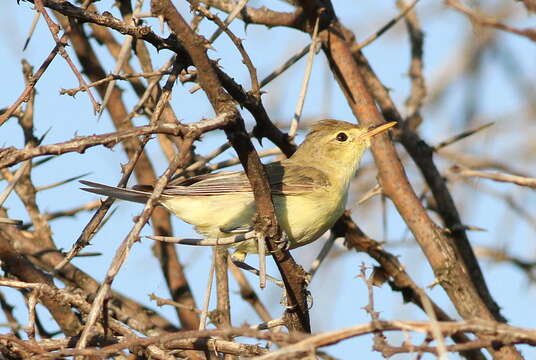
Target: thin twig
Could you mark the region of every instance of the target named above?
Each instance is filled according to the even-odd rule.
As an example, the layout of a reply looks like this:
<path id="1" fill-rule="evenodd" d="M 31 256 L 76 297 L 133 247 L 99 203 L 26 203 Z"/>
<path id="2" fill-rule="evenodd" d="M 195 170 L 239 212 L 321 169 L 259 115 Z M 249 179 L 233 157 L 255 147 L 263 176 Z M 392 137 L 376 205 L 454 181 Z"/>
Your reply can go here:
<path id="1" fill-rule="evenodd" d="M 242 57 L 242 61 L 248 70 L 250 77 L 251 85 L 252 89 L 252 93 L 255 97 L 260 98 L 260 87 L 258 81 L 257 72 L 248 53 L 245 50 L 242 44 L 242 40 L 235 36 L 233 32 L 230 31 L 227 24 L 220 20 L 219 17 L 207 10 L 204 6 L 198 5 L 197 10 L 203 14 L 206 18 L 214 22 L 218 25 L 220 31 L 224 31 L 231 40 L 238 50 Z M 248 0 L 240 0 L 245 3 L 239 7 L 243 7 Z M 191 92 L 195 91 L 191 88 Z M 200 87 L 197 85 L 196 89 Z M 230 13 L 229 17 L 232 15 Z"/>
<path id="2" fill-rule="evenodd" d="M 206 321 L 209 313 L 208 309 L 210 301 L 212 290 L 212 286 L 214 277 L 216 257 L 216 250 L 214 247 L 212 254 L 212 258 L 211 265 L 208 278 L 204 296 L 202 312 L 200 317 L 200 321 L 198 330 L 204 330 L 206 327 Z"/>
<path id="3" fill-rule="evenodd" d="M 129 58 L 132 45 L 133 37 L 128 35 L 127 35 L 120 50 L 113 72 L 118 73 L 122 70 L 123 65 Z M 116 82 L 115 80 L 111 80 L 106 87 L 105 94 L 103 98 L 102 103 L 98 112 L 98 117 L 99 119 L 108 103 Z M 87 84 L 84 88 L 84 90 L 88 89 Z"/>
<path id="4" fill-rule="evenodd" d="M 32 37 L 39 19 L 40 17 L 40 13 L 38 12 L 37 11 L 34 15 L 34 17 L 30 26 L 26 40 L 23 47 L 23 51 L 25 51 Z"/>
<path id="5" fill-rule="evenodd" d="M 411 90 L 406 102 L 408 112 L 406 119 L 410 128 L 415 129 L 422 121 L 420 110 L 423 104 L 427 92 L 423 70 L 423 51 L 424 35 L 415 11 L 411 10 L 416 4 L 417 0 L 409 5 L 404 0 L 397 0 L 398 7 L 402 9 L 404 14 L 409 36 L 411 48 L 411 60 L 408 74 L 411 80 Z"/>
<path id="6" fill-rule="evenodd" d="M 14 307 L 14 306 L 9 303 L 8 302 L 2 292 L 0 292 L 0 306 L 4 314 L 5 319 L 11 324 L 14 324 L 11 328 L 12 334 L 18 338 L 22 337 L 21 336 L 18 332 L 18 330 L 22 329 L 22 326 L 17 320 L 13 313 Z"/>
<path id="7" fill-rule="evenodd" d="M 61 210 L 47 213 L 43 213 L 43 217 L 44 217 L 46 221 L 54 220 L 59 218 L 66 217 L 74 217 L 79 213 L 83 211 L 91 211 L 97 209 L 101 205 L 101 201 L 95 200 L 80 206 L 65 210 Z M 32 221 L 27 223 L 21 224 L 21 228 L 26 230 L 33 226 Z"/>
<path id="8" fill-rule="evenodd" d="M 279 319 L 275 319 L 271 320 L 255 325 L 250 326 L 251 329 L 261 330 L 265 330 L 273 328 L 280 327 L 285 325 L 285 322 L 283 318 L 277 318 Z"/>
<path id="9" fill-rule="evenodd" d="M 455 165 L 449 169 L 450 172 L 459 175 L 467 177 L 476 177 L 488 179 L 500 182 L 512 183 L 517 185 L 522 186 L 528 187 L 536 189 L 536 178 L 525 177 L 498 172 L 493 173 L 476 170 L 474 170 L 457 165 Z"/>
<path id="10" fill-rule="evenodd" d="M 496 20 L 477 13 L 468 8 L 457 1 L 451 0 L 445 0 L 446 4 L 463 13 L 469 17 L 471 21 L 478 24 L 482 26 L 489 27 L 493 28 L 525 37 L 532 41 L 536 41 L 536 32 L 533 28 L 521 29 L 517 29 L 504 24 Z"/>
<path id="11" fill-rule="evenodd" d="M 100 203 L 99 209 L 95 213 L 86 225 L 73 245 L 62 261 L 57 264 L 54 268 L 54 273 L 58 272 L 75 257 L 79 254 L 82 249 L 88 245 L 90 241 L 100 228 L 106 221 L 105 216 L 115 200 L 111 197 Z M 145 144 L 143 141 L 142 144 L 136 153 L 129 162 L 123 169 L 123 175 L 118 184 L 118 186 L 125 186 L 129 179 L 140 156 L 144 148 Z"/>
<path id="12" fill-rule="evenodd" d="M 119 73 L 130 56 L 130 52 L 132 48 L 132 44 L 134 40 L 133 36 L 127 35 L 125 39 L 117 57 L 116 64 L 113 73 Z M 115 80 L 111 80 L 107 85 L 101 106 L 99 110 L 98 117 L 99 119 L 102 114 L 112 94 L 112 92 L 115 86 Z M 136 1 L 136 7 L 134 11 L 140 10 L 143 4 L 143 0 L 139 1 Z"/>
<path id="13" fill-rule="evenodd" d="M 452 144 L 457 142 L 465 138 L 473 135 L 495 124 L 491 122 L 482 125 L 474 129 L 467 130 L 446 140 L 442 141 L 433 147 L 433 151 L 437 151 Z"/>
<path id="14" fill-rule="evenodd" d="M 248 240 L 255 240 L 257 235 L 255 231 L 251 231 L 244 234 L 240 234 L 223 238 L 205 238 L 201 239 L 189 238 L 181 238 L 166 236 L 155 236 L 157 235 L 145 236 L 152 240 L 160 241 L 169 243 L 173 243 L 186 245 L 199 246 L 208 246 L 231 245 L 235 245 Z"/>
<path id="15" fill-rule="evenodd" d="M 85 88 L 92 103 L 94 112 L 96 113 L 100 110 L 100 106 L 93 96 L 93 94 L 87 89 L 87 85 L 85 81 L 65 50 L 65 43 L 56 35 L 59 31 L 60 27 L 52 21 L 47 12 L 44 8 L 42 0 L 35 0 L 35 4 L 37 8 L 43 16 L 49 28 L 53 38 L 56 43 L 59 47 L 58 50 L 60 54 L 65 60 L 75 75 L 79 82 L 81 86 Z"/>
<path id="16" fill-rule="evenodd" d="M 6 224 L 11 225 L 20 226 L 24 223 L 23 222 L 22 220 L 6 218 L 4 217 L 0 217 L 0 224 Z"/>
<path id="17" fill-rule="evenodd" d="M 182 304 L 171 300 L 162 298 L 157 296 L 153 293 L 149 294 L 149 298 L 154 301 L 156 301 L 157 306 L 170 305 L 172 306 L 201 314 L 203 313 L 203 311 L 194 307 L 187 305 Z"/>
<path id="18" fill-rule="evenodd" d="M 61 45 L 57 42 L 55 46 L 36 72 L 32 76 L 27 83 L 26 86 L 21 94 L 13 104 L 0 115 L 0 126 L 6 122 L 9 118 L 15 114 L 17 110 L 23 102 L 28 102 L 31 94 L 34 90 L 35 86 L 55 57 L 58 53 Z M 60 43 L 66 45 L 68 36 L 65 33 L 60 40 Z"/>
<path id="19" fill-rule="evenodd" d="M 0 208 L 3 204 L 15 187 L 17 183 L 21 178 L 22 176 L 29 167 L 31 165 L 31 161 L 26 161 L 23 165 L 19 167 L 13 176 L 13 177 L 4 191 L 0 195 Z"/>
<path id="20" fill-rule="evenodd" d="M 100 80 L 87 84 L 87 88 L 98 86 L 113 80 L 128 80 L 132 78 L 136 78 L 141 77 L 150 79 L 154 77 L 160 77 L 167 74 L 171 73 L 167 70 L 161 70 L 157 71 L 140 73 L 127 73 L 123 74 L 113 73 L 108 75 L 104 78 Z M 85 88 L 81 87 L 77 87 L 79 88 L 65 89 L 60 90 L 60 95 L 67 95 L 72 96 L 76 95 L 79 91 L 85 91 Z"/>
<path id="21" fill-rule="evenodd" d="M 308 44 L 300 51 L 294 55 L 290 57 L 287 61 L 264 78 L 260 83 L 260 88 L 265 87 L 269 83 L 280 75 L 294 64 L 299 61 L 302 57 L 309 53 L 312 44 Z"/>
<path id="22" fill-rule="evenodd" d="M 91 174 L 91 172 L 89 172 L 77 176 L 71 177 L 67 179 L 54 183 L 48 185 L 40 186 L 35 188 L 36 192 L 38 192 L 55 188 L 80 179 Z"/>
<path id="23" fill-rule="evenodd" d="M 138 240 L 140 231 L 148 220 L 153 210 L 157 200 L 161 195 L 162 191 L 177 168 L 185 164 L 190 154 L 189 149 L 196 136 L 195 135 L 184 139 L 181 154 L 176 156 L 162 176 L 158 180 L 151 195 L 148 200 L 141 215 L 139 217 L 137 222 L 118 248 L 106 275 L 106 277 L 97 293 L 90 312 L 88 315 L 84 329 L 77 344 L 77 349 L 82 349 L 86 347 L 89 335 L 93 326 L 99 317 L 99 313 L 114 279 L 127 257 L 134 242 Z"/>
<path id="24" fill-rule="evenodd" d="M 35 340 L 36 318 L 36 307 L 38 299 L 38 289 L 33 289 L 30 293 L 27 300 L 28 304 L 28 324 L 25 328 L 27 335 L 30 340 Z"/>
<path id="25" fill-rule="evenodd" d="M 329 237 L 324 243 L 320 252 L 315 259 L 311 264 L 311 265 L 308 271 L 311 281 L 321 264 L 325 259 L 329 253 L 332 248 L 334 243 L 337 238 L 337 237 L 333 231 L 331 231 Z"/>
<path id="26" fill-rule="evenodd" d="M 107 213 L 114 201 L 114 198 L 109 198 L 102 202 L 97 211 L 86 225 L 74 244 L 63 260 L 54 267 L 55 272 L 59 271 L 68 263 L 85 247 L 100 228 L 107 220 L 105 217 Z M 136 150 L 134 154 L 130 158 L 130 162 L 121 169 L 123 174 L 117 186 L 121 187 L 125 187 L 139 159 L 143 152 L 146 145 L 150 138 L 149 136 L 145 136 L 140 142 L 140 146 Z M 147 101 L 154 85 L 159 81 L 160 77 L 159 75 L 156 79 L 153 79 L 138 103 L 135 108 L 140 107 Z M 168 61 L 160 71 L 166 70 L 170 65 Z M 135 112 L 134 110 L 131 114 Z"/>
<path id="27" fill-rule="evenodd" d="M 246 278 L 240 269 L 234 264 L 229 257 L 229 267 L 234 277 L 240 288 L 240 294 L 243 300 L 247 301 L 250 304 L 261 319 L 266 322 L 272 319 L 265 305 L 261 301 L 259 297 L 251 286 Z"/>
<path id="28" fill-rule="evenodd" d="M 439 360 L 448 360 L 447 350 L 444 337 L 439 326 L 439 323 L 431 301 L 429 297 L 425 294 L 424 290 L 420 289 L 418 293 L 426 313 L 430 319 L 431 329 L 431 333 L 434 339 L 437 343 L 437 349 L 438 355 Z"/>
<path id="29" fill-rule="evenodd" d="M 272 81 L 297 62 L 304 56 L 309 53 L 312 44 L 308 44 L 301 50 L 291 57 L 286 61 L 278 68 L 264 78 L 260 83 L 260 88 L 262 88 Z M 400 19 L 404 18 L 407 13 L 416 5 L 419 0 L 414 0 L 411 4 L 402 11 L 397 17 L 390 21 L 379 30 L 362 42 L 356 45 L 356 47 L 352 47 L 352 51 L 356 51 L 362 49 L 370 44 L 384 33 L 395 25 Z"/>
<path id="30" fill-rule="evenodd" d="M 302 82 L 299 96 L 291 122 L 289 131 L 288 136 L 292 139 L 296 134 L 303 109 L 304 104 L 310 78 L 312 71 L 313 63 L 318 42 L 318 31 L 319 27 L 320 17 L 317 17 L 314 27 L 312 35 L 312 40 L 307 59 L 306 67 L 304 75 Z"/>
<path id="31" fill-rule="evenodd" d="M 218 128 L 222 125 L 221 119 L 225 119 L 226 115 L 223 114 L 215 118 L 202 120 L 196 123 L 186 124 L 181 124 L 161 123 L 153 125 L 142 126 L 106 134 L 80 137 L 77 137 L 72 140 L 61 143 L 46 145 L 25 149 L 8 148 L 0 149 L 0 168 L 11 166 L 19 162 L 43 155 L 58 155 L 70 152 L 83 152 L 88 148 L 100 145 L 104 145 L 111 148 L 120 142 L 138 136 L 162 133 L 177 136 L 193 131 L 200 134 Z"/>
<path id="32" fill-rule="evenodd" d="M 229 13 L 227 17 L 223 23 L 225 27 L 228 27 L 231 23 L 238 15 L 244 7 L 245 7 L 249 0 L 240 0 L 236 5 L 233 10 Z M 213 43 L 219 36 L 225 28 L 220 26 L 212 35 L 209 39 L 209 43 Z"/>

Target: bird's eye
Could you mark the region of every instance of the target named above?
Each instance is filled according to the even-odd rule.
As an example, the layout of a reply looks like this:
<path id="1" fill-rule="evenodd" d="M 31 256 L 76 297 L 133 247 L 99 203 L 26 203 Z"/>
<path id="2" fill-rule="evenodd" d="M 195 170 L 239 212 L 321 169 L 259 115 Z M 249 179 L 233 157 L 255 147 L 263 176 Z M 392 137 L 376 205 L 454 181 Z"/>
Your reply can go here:
<path id="1" fill-rule="evenodd" d="M 341 132 L 337 134 L 336 139 L 337 140 L 340 142 L 345 142 L 348 138 L 348 136 L 343 132 Z"/>

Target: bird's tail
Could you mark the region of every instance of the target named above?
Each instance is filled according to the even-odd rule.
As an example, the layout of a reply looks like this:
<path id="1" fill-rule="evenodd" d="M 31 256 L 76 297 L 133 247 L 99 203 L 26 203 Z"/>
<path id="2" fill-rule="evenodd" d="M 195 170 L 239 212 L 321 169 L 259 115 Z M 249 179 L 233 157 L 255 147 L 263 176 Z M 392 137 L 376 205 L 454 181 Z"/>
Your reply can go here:
<path id="1" fill-rule="evenodd" d="M 138 190 L 134 189 L 130 189 L 115 187 L 93 182 L 82 180 L 79 181 L 84 185 L 89 186 L 88 188 L 81 188 L 82 190 L 90 192 L 97 194 L 111 197 L 123 200 L 141 203 L 145 203 L 150 196 L 152 191 L 148 191 L 148 187 L 143 187 L 144 189 L 147 188 L 147 191 Z"/>

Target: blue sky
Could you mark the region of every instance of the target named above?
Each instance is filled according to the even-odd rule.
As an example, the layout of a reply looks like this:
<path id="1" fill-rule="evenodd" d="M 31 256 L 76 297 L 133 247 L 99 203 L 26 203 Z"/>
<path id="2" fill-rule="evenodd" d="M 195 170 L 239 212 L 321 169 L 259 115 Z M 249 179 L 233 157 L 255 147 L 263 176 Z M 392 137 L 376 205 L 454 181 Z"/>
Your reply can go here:
<path id="1" fill-rule="evenodd" d="M 479 105 L 476 118 L 469 126 L 474 127 L 492 119 L 497 122 L 492 128 L 456 146 L 455 150 L 506 162 L 535 176 L 535 157 L 518 147 L 528 145 L 519 139 L 520 129 L 536 130 L 525 115 L 516 116 L 526 100 L 509 74 L 504 71 L 498 56 L 488 52 L 484 59 L 482 84 L 476 97 Z M 534 228 L 514 214 L 502 201 L 479 192 L 484 187 L 509 195 L 524 206 L 529 213 L 535 213 L 535 195 L 527 189 L 508 184 L 496 184 L 486 181 L 473 181 L 471 187 L 455 183 L 451 187 L 465 223 L 486 228 L 486 232 L 470 232 L 470 238 L 474 245 L 508 249 L 513 254 L 528 260 L 535 259 Z M 357 278 L 360 264 L 374 266 L 375 262 L 365 254 L 346 253 L 339 243 L 333 257 L 328 258 L 310 287 L 315 303 L 310 311 L 314 332 L 336 329 L 370 321 L 362 308 L 367 302 L 367 291 L 364 282 Z M 78 135 L 98 134 L 114 130 L 106 112 L 99 121 L 94 115 L 86 94 L 80 93 L 74 98 L 59 95 L 59 89 L 77 87 L 77 81 L 61 57 L 57 57 L 37 85 L 35 132 L 39 136 L 49 131 L 44 143 L 62 142 Z M 4 85 L 0 87 L 1 108 L 12 104 L 24 88 L 19 61 L 25 57 L 36 69 L 54 46 L 49 30 L 41 19 L 28 49 L 23 52 L 22 47 L 34 13 L 30 3 L 0 2 L 0 12 L 5 20 L 0 25 L 3 54 L 0 60 Z M 463 16 L 440 5 L 423 2 L 416 7 L 425 33 L 425 77 L 430 90 L 436 84 L 442 71 L 454 67 L 462 55 L 460 48 L 465 41 L 482 36 Z M 387 241 L 386 248 L 398 255 L 416 281 L 423 287 L 433 282 L 433 275 L 420 250 L 405 230 L 405 226 L 391 204 L 387 202 L 388 238 L 383 238 L 381 201 L 377 197 L 362 206 L 351 206 L 363 194 L 353 194 L 349 204 L 354 218 L 367 233 L 378 240 Z M 64 155 L 33 171 L 35 184 L 45 185 L 88 172 L 87 179 L 112 184 L 120 178 L 120 164 L 127 162 L 119 145 L 112 150 L 93 147 L 82 157 L 77 154 Z M 531 310 L 536 296 L 535 288 L 521 272 L 509 265 L 481 261 L 482 267 L 493 295 L 512 325 L 535 328 L 536 316 Z M 399 24 L 363 51 L 403 112 L 405 99 L 409 90 L 408 68 L 409 48 L 404 24 Z M 249 26 L 245 31 L 241 22 L 236 20 L 231 29 L 241 38 L 262 78 L 310 41 L 306 34 L 279 28 L 267 29 L 261 26 Z M 150 304 L 148 293 L 168 297 L 166 285 L 151 251 L 151 241 L 146 239 L 135 247 L 112 287 L 146 304 Z M 117 212 L 94 239 L 87 250 L 101 252 L 100 258 L 75 258 L 74 263 L 101 281 L 117 247 L 133 225 L 132 220 L 142 209 L 140 205 L 117 201 Z M 425 105 L 421 136 L 432 145 L 466 129 L 462 114 L 464 100 L 468 97 L 464 79 L 453 83 L 438 106 Z M 304 118 L 318 119 L 325 117 L 355 121 L 320 52 L 316 58 L 304 112 Z M 355 32 L 359 40 L 365 39 L 398 13 L 392 1 L 353 3 L 340 0 L 333 3 L 341 21 Z M 303 60 L 265 88 L 264 103 L 272 120 L 287 124 L 293 114 L 305 65 Z M 214 115 L 202 92 L 187 93 L 192 84 L 176 84 L 171 103 L 180 119 L 190 122 Z M 211 249 L 179 247 L 180 256 L 199 306 L 206 282 Z M 497 37 L 497 48 L 506 50 L 515 60 L 517 67 L 529 83 L 535 80 L 534 66 L 535 44 L 514 35 L 500 33 Z M 37 202 L 44 211 L 52 211 L 74 207 L 95 199 L 94 195 L 80 191 L 76 183 L 39 193 Z M 426 319 L 425 315 L 411 304 L 403 304 L 400 294 L 394 293 L 386 285 L 375 289 L 376 308 L 384 319 Z M 208 54 L 213 58 L 220 58 L 223 69 L 248 89 L 249 78 L 238 53 L 222 35 Z M 82 213 L 73 218 L 60 219 L 52 223 L 55 240 L 59 247 L 69 249 L 92 214 Z M 369 359 L 382 359 L 381 354 L 372 353 L 370 336 L 345 342 L 326 349 L 330 354 L 343 359 L 358 351 Z M 239 300 L 236 284 L 232 283 L 232 308 L 234 325 L 259 322 L 257 316 Z M 0 146 L 23 147 L 23 138 L 15 120 L 11 120 L 0 128 Z M 270 286 L 260 294 L 275 318 L 281 314 L 279 289 Z M 306 269 L 320 249 L 322 240 L 293 252 Z M 200 153 L 207 153 L 225 141 L 222 132 L 207 135 L 196 145 Z M 534 25 L 534 19 L 519 5 L 510 4 L 514 14 L 509 21 L 519 27 Z M 159 175 L 166 168 L 167 162 L 155 142 L 151 142 L 148 150 Z M 439 287 L 426 291 L 455 318 L 455 310 Z M 420 191 L 423 181 L 404 151 L 400 149 L 413 185 Z M 6 203 L 11 217 L 26 219 L 26 213 L 13 194 Z M 173 219 L 174 232 L 179 236 L 196 236 L 195 231 L 179 220 Z M 17 315 L 25 319 L 25 310 L 17 293 L 6 291 L 11 302 L 17 304 Z M 109 73 L 115 65 L 104 50 L 95 46 Z M 164 51 L 154 55 L 155 68 L 164 63 L 171 54 Z M 124 97 L 128 107 L 136 103 L 127 84 L 119 84 L 125 90 Z M 277 2 L 251 1 L 253 6 L 287 7 Z M 98 7 L 119 17 L 117 9 L 102 1 Z M 170 308 L 160 308 L 160 312 L 174 320 L 176 313 Z M 202 23 L 202 33 L 209 36 L 215 27 Z M 233 150 L 219 156 L 218 161 L 235 157 Z M 388 336 L 395 343 L 403 338 L 399 333 Z M 249 129 L 253 125 L 251 117 L 243 111 Z M 443 169 L 451 164 L 439 158 L 439 166 Z M 141 233 L 149 236 L 152 230 L 147 225 Z M 528 359 L 536 353 L 533 349 L 524 352 Z M 363 164 L 371 165 L 371 156 L 367 155 Z M 256 264 L 256 256 L 250 256 L 249 263 Z M 277 274 L 269 259 L 270 273 Z M 147 120 L 140 117 L 135 123 L 142 124 Z M 184 4 L 181 11 L 191 16 Z M 158 31 L 157 23 L 152 23 L 154 31 Z M 265 149 L 272 146 L 265 140 Z"/>

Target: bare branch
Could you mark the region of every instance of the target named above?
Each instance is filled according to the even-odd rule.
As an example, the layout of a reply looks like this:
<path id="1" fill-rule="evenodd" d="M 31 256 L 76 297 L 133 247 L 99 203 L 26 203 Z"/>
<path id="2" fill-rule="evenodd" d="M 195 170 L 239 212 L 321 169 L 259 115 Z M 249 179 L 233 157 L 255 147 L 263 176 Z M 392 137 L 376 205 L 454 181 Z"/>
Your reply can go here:
<path id="1" fill-rule="evenodd" d="M 495 173 L 483 172 L 485 171 L 474 170 L 457 165 L 450 168 L 449 171 L 458 175 L 468 177 L 476 177 L 488 179 L 500 182 L 512 183 L 521 186 L 533 188 L 536 188 L 536 178 L 532 178 L 520 176 L 497 172 Z"/>

